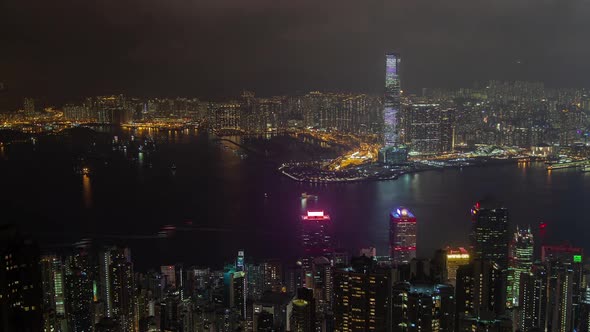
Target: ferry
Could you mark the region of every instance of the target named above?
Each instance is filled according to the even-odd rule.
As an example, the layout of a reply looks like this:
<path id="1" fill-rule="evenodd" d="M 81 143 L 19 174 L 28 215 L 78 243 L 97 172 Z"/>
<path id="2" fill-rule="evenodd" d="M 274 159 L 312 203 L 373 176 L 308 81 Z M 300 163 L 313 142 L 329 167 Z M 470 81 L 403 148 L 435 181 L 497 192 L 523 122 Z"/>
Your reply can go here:
<path id="1" fill-rule="evenodd" d="M 316 195 L 308 194 L 305 192 L 301 194 L 301 199 L 313 199 L 317 200 L 318 198 L 318 196 Z"/>

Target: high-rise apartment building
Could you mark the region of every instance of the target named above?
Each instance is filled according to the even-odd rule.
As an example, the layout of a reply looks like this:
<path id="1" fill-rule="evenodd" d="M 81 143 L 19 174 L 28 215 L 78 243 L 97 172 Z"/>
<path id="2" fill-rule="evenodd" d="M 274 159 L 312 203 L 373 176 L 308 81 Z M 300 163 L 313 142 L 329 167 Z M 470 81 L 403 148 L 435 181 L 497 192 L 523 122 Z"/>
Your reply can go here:
<path id="1" fill-rule="evenodd" d="M 391 284 L 391 270 L 378 267 L 375 261 L 367 257 L 361 256 L 352 259 L 350 267 L 336 269 L 334 273 L 334 331 L 340 332 L 351 331 L 389 331 L 389 324 L 391 324 L 391 311 L 390 302 L 392 285 Z"/>
<path id="2" fill-rule="evenodd" d="M 426 283 L 416 283 L 402 282 L 393 286 L 392 297 L 392 331 L 455 331 L 455 305 L 454 288 L 449 285 Z"/>

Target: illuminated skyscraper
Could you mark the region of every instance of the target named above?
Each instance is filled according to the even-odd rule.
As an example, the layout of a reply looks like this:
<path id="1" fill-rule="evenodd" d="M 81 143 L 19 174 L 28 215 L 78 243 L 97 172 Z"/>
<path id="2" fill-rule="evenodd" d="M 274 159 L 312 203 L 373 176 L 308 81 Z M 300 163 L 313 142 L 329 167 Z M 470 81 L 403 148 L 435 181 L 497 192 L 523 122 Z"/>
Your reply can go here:
<path id="1" fill-rule="evenodd" d="M 110 278 L 111 283 L 110 287 L 112 311 L 112 315 L 119 323 L 123 331 L 134 331 L 135 321 L 135 314 L 134 309 L 135 299 L 134 294 L 135 290 L 133 276 L 133 268 L 132 263 L 127 260 L 127 256 L 124 249 L 117 248 L 111 251 Z"/>
<path id="2" fill-rule="evenodd" d="M 411 151 L 422 153 L 435 153 L 452 151 L 453 145 L 453 130 L 455 113 L 455 109 L 443 109 L 439 104 L 425 103 L 414 103 L 406 108 L 405 116 L 403 125 L 405 134 L 402 139 L 411 146 Z"/>
<path id="3" fill-rule="evenodd" d="M 547 292 L 548 296 L 547 305 L 547 329 L 551 331 L 567 331 L 578 330 L 581 317 L 582 292 L 585 290 L 583 276 L 583 249 L 570 246 L 571 245 L 561 245 L 557 246 L 542 246 L 541 252 L 542 258 L 542 262 L 547 266 Z"/>
<path id="4" fill-rule="evenodd" d="M 406 264 L 416 257 L 416 243 L 417 221 L 414 215 L 406 208 L 401 207 L 392 211 L 390 215 L 390 255 L 394 264 Z"/>
<path id="5" fill-rule="evenodd" d="M 412 151 L 422 153 L 436 153 L 442 151 L 441 136 L 441 107 L 437 104 L 421 104 L 412 104 L 409 108 L 407 123 L 408 127 L 406 140 L 410 143 Z"/>
<path id="6" fill-rule="evenodd" d="M 19 331 L 42 331 L 42 289 L 41 272 L 39 268 L 39 249 L 36 244 L 29 239 L 22 237 L 14 226 L 0 226 L 0 331 L 14 332 Z"/>
<path id="7" fill-rule="evenodd" d="M 508 260 L 508 248 L 509 240 L 508 225 L 509 223 L 508 210 L 498 203 L 491 200 L 483 200 L 475 204 L 471 210 L 473 225 L 472 239 L 473 253 L 474 257 L 481 259 L 495 261 L 501 269 L 507 268 Z"/>
<path id="8" fill-rule="evenodd" d="M 33 116 L 35 113 L 35 103 L 34 99 L 30 98 L 25 98 L 23 103 L 25 115 L 28 116 Z"/>
<path id="9" fill-rule="evenodd" d="M 521 274 L 530 273 L 533 262 L 533 254 L 534 248 L 533 235 L 530 228 L 524 229 L 517 228 L 517 230 L 514 234 L 511 251 L 512 254 L 511 265 L 513 271 L 512 294 L 508 294 L 509 300 L 512 295 L 512 301 L 514 306 L 519 306 L 520 282 Z"/>
<path id="10" fill-rule="evenodd" d="M 512 324 L 508 318 L 503 315 L 505 311 L 505 289 L 501 271 L 496 263 L 489 260 L 475 259 L 470 264 L 459 267 L 457 272 L 456 302 L 458 325 L 459 329 L 456 331 L 511 331 Z"/>
<path id="11" fill-rule="evenodd" d="M 291 319 L 291 331 L 300 332 L 312 332 L 315 325 L 313 320 L 314 316 L 312 311 L 313 307 L 311 303 L 305 300 L 301 299 L 296 299 L 292 301 L 293 313 Z"/>
<path id="12" fill-rule="evenodd" d="M 452 248 L 446 248 L 446 259 L 447 277 L 450 283 L 454 286 L 456 285 L 457 270 L 460 266 L 469 264 L 470 258 L 468 251 L 465 248 L 461 247 L 456 249 Z"/>
<path id="13" fill-rule="evenodd" d="M 391 311 L 390 302 L 392 286 L 390 269 L 378 267 L 376 262 L 368 257 L 353 257 L 351 267 L 336 269 L 334 275 L 334 331 L 340 332 L 351 331 L 390 331 L 389 326 L 391 322 Z"/>
<path id="14" fill-rule="evenodd" d="M 94 297 L 93 290 L 92 270 L 88 251 L 82 247 L 78 247 L 73 254 L 66 258 L 65 274 L 66 306 L 66 313 L 68 320 L 69 330 L 75 332 L 90 331 L 93 325 L 92 306 Z"/>
<path id="15" fill-rule="evenodd" d="M 400 74 L 399 72 L 401 59 L 399 54 L 394 53 L 386 54 L 386 67 L 385 84 L 384 107 L 384 147 L 389 147 L 394 146 L 399 143 L 398 138 L 398 114 L 400 107 L 401 89 Z"/>
<path id="16" fill-rule="evenodd" d="M 426 331 L 453 332 L 455 323 L 455 309 L 454 288 L 450 285 L 427 283 L 414 283 L 402 282 L 393 286 L 392 295 L 392 331 Z"/>
<path id="17" fill-rule="evenodd" d="M 244 271 L 236 271 L 232 265 L 231 267 L 227 268 L 223 275 L 224 280 L 225 292 L 225 303 L 227 307 L 237 310 L 242 318 L 246 319 L 246 299 L 247 295 L 246 284 L 246 275 Z"/>
<path id="18" fill-rule="evenodd" d="M 324 211 L 307 211 L 307 214 L 301 217 L 302 229 L 302 240 L 305 256 L 320 256 L 331 253 L 334 247 L 333 240 L 333 231 L 332 222 L 330 216 L 324 213 Z"/>
<path id="19" fill-rule="evenodd" d="M 523 332 L 528 332 L 537 329 L 543 331 L 545 330 L 547 318 L 546 312 L 547 306 L 547 272 L 545 266 L 541 264 L 536 264 L 532 267 L 531 272 L 522 273 L 520 279 L 520 284 L 518 316 L 518 328 Z"/>
<path id="20" fill-rule="evenodd" d="M 51 254 L 42 256 L 40 261 L 42 278 L 43 292 L 44 329 L 49 331 L 53 330 L 58 331 L 62 326 L 66 324 L 65 318 L 64 279 L 63 263 L 60 256 Z"/>

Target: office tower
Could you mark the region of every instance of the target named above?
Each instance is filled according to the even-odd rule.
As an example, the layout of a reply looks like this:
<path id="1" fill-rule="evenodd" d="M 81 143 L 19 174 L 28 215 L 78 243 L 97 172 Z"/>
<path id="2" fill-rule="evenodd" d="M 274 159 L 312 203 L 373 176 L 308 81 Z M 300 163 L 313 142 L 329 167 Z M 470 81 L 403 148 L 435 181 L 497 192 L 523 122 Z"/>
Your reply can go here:
<path id="1" fill-rule="evenodd" d="M 112 317 L 117 320 L 123 331 L 135 331 L 135 313 L 134 309 L 135 303 L 135 290 L 133 276 L 133 268 L 132 263 L 127 260 L 124 249 L 117 248 L 111 251 L 110 278 L 111 283 L 110 287 L 112 310 Z"/>
<path id="2" fill-rule="evenodd" d="M 255 326 L 255 331 L 289 331 L 293 308 L 292 303 L 293 296 L 289 294 L 280 292 L 266 292 L 260 300 L 255 302 L 253 306 Z"/>
<path id="3" fill-rule="evenodd" d="M 400 207 L 390 212 L 390 255 L 394 264 L 406 264 L 416 257 L 416 245 L 417 223 L 416 217 L 408 209 L 403 207 Z"/>
<path id="4" fill-rule="evenodd" d="M 456 114 L 456 110 L 451 108 L 441 109 L 440 136 L 441 148 L 441 152 L 450 152 L 454 150 L 455 142 L 455 128 Z"/>
<path id="5" fill-rule="evenodd" d="M 534 248 L 533 235 L 530 228 L 524 229 L 517 227 L 511 246 L 511 259 L 510 266 L 513 272 L 513 277 L 512 284 L 507 287 L 512 289 L 512 294 L 508 293 L 508 301 L 512 300 L 512 304 L 515 306 L 519 306 L 520 282 L 521 274 L 530 272 L 533 264 L 533 256 Z"/>
<path id="6" fill-rule="evenodd" d="M 169 288 L 167 287 L 176 288 L 176 269 L 174 265 L 168 265 L 166 266 L 161 266 L 160 271 L 162 275 L 164 282 L 164 288 Z"/>
<path id="7" fill-rule="evenodd" d="M 0 226 L 0 330 L 8 332 L 33 332 L 42 330 L 42 302 L 43 296 L 42 291 L 41 272 L 39 268 L 39 249 L 33 241 L 25 237 L 13 226 Z"/>
<path id="8" fill-rule="evenodd" d="M 485 260 L 491 260 L 497 263 L 500 269 L 507 269 L 508 257 L 508 245 L 509 241 L 508 226 L 509 221 L 508 210 L 493 200 L 483 200 L 476 203 L 471 210 L 473 225 L 472 237 L 473 257 Z"/>
<path id="9" fill-rule="evenodd" d="M 104 317 L 112 317 L 112 312 L 113 308 L 112 303 L 112 295 L 111 288 L 112 284 L 111 279 L 111 250 L 114 248 L 106 247 L 101 249 L 98 253 L 99 281 L 100 290 L 99 291 L 99 299 L 104 305 Z"/>
<path id="10" fill-rule="evenodd" d="M 398 117 L 401 101 L 400 102 L 401 97 L 400 66 L 401 59 L 399 54 L 389 53 L 386 57 L 385 88 L 384 101 L 384 110 L 383 114 L 384 118 L 384 147 L 386 148 L 399 144 L 398 137 Z"/>
<path id="11" fill-rule="evenodd" d="M 280 260 L 276 259 L 267 259 L 260 263 L 263 267 L 264 275 L 264 292 L 270 291 L 274 292 L 278 292 L 282 291 L 283 283 L 283 273 L 282 264 Z"/>
<path id="12" fill-rule="evenodd" d="M 133 118 L 133 111 L 128 104 L 123 95 L 113 95 L 109 96 L 101 96 L 90 98 L 86 101 L 86 106 L 90 111 L 91 117 L 96 119 L 98 123 L 111 124 L 123 124 L 130 123 Z"/>
<path id="13" fill-rule="evenodd" d="M 313 290 L 306 288 L 299 288 L 296 292 L 296 298 L 293 302 L 293 313 L 291 323 L 292 330 L 315 331 L 317 324 L 315 299 L 313 295 Z M 295 301 L 303 301 L 296 304 Z"/>
<path id="14" fill-rule="evenodd" d="M 262 264 L 248 262 L 246 264 L 247 290 L 248 298 L 255 300 L 260 299 L 265 290 L 265 282 L 264 284 L 265 276 L 265 272 L 264 265 Z"/>
<path id="15" fill-rule="evenodd" d="M 475 259 L 470 264 L 461 266 L 457 269 L 456 306 L 459 331 L 478 330 L 481 328 L 488 328 L 492 330 L 503 327 L 507 322 L 503 315 L 505 310 L 504 293 L 505 292 L 500 267 L 494 262 L 489 260 Z"/>
<path id="16" fill-rule="evenodd" d="M 408 117 L 406 121 L 408 127 L 406 140 L 410 145 L 413 152 L 429 154 L 427 153 L 437 153 L 442 151 L 441 134 L 441 118 L 442 118 L 440 105 L 436 104 L 421 104 L 413 104 L 409 106 Z"/>
<path id="17" fill-rule="evenodd" d="M 518 314 L 518 328 L 523 332 L 535 331 L 533 329 L 545 330 L 546 326 L 547 292 L 547 272 L 545 266 L 541 264 L 534 264 L 530 272 L 521 273 L 520 278 L 520 288 Z"/>
<path id="18" fill-rule="evenodd" d="M 224 284 L 224 301 L 227 308 L 235 309 L 242 318 L 246 319 L 246 306 L 247 290 L 245 289 L 246 285 L 246 275 L 244 271 L 236 271 L 233 266 L 227 266 L 223 276 Z"/>
<path id="19" fill-rule="evenodd" d="M 68 320 L 69 331 L 76 332 L 90 331 L 93 325 L 92 312 L 92 306 L 94 297 L 93 290 L 93 276 L 90 258 L 87 249 L 82 247 L 75 248 L 74 253 L 66 257 L 66 263 L 65 267 L 66 313 Z"/>
<path id="20" fill-rule="evenodd" d="M 180 299 L 181 302 L 185 299 L 186 287 L 186 272 L 184 267 L 182 263 L 179 263 L 175 265 L 175 275 L 176 289 L 179 293 Z"/>
<path id="21" fill-rule="evenodd" d="M 450 284 L 456 286 L 457 273 L 457 269 L 461 266 L 469 264 L 470 260 L 470 256 L 467 250 L 462 247 L 457 248 L 446 248 L 446 259 L 447 277 Z"/>
<path id="22" fill-rule="evenodd" d="M 25 98 L 23 103 L 25 115 L 27 116 L 31 116 L 35 115 L 35 103 L 34 99 L 30 98 Z"/>
<path id="23" fill-rule="evenodd" d="M 245 271 L 245 260 L 244 255 L 245 257 L 244 250 L 239 250 L 238 253 L 236 260 L 236 270 L 239 271 Z"/>
<path id="24" fill-rule="evenodd" d="M 392 331 L 454 331 L 455 321 L 455 307 L 454 288 L 449 285 L 426 283 L 414 283 L 402 282 L 393 286 L 392 297 Z"/>
<path id="25" fill-rule="evenodd" d="M 314 331 L 315 324 L 313 308 L 312 304 L 308 301 L 301 299 L 296 299 L 292 301 L 293 312 L 291 319 L 291 331 L 298 332 L 310 332 Z"/>
<path id="26" fill-rule="evenodd" d="M 334 318 L 334 331 L 340 332 L 349 331 L 389 331 L 388 327 L 391 323 L 391 311 L 390 303 L 392 282 L 391 269 L 377 267 L 376 262 L 369 258 L 363 256 L 352 258 L 350 267 L 334 269 L 334 302 L 333 306 Z"/>
<path id="27" fill-rule="evenodd" d="M 295 294 L 297 290 L 303 287 L 305 282 L 303 272 L 301 261 L 296 262 L 298 263 L 286 267 L 285 278 L 285 285 L 287 292 L 291 294 Z"/>
<path id="28" fill-rule="evenodd" d="M 313 259 L 312 266 L 312 282 L 313 296 L 316 300 L 316 310 L 320 312 L 326 312 L 330 311 L 332 305 L 333 289 L 332 290 L 333 282 L 333 275 L 331 263 L 326 257 L 317 257 Z"/>
<path id="29" fill-rule="evenodd" d="M 547 268 L 547 279 L 548 296 L 547 307 L 547 329 L 554 331 L 570 331 L 573 329 L 578 329 L 581 321 L 581 314 L 582 294 L 585 289 L 583 282 L 583 249 L 570 246 L 570 245 L 549 246 L 542 246 L 541 252 L 542 260 Z"/>
<path id="30" fill-rule="evenodd" d="M 210 103 L 208 110 L 209 116 L 209 122 L 213 129 L 218 130 L 236 131 L 242 129 L 241 124 L 241 116 L 240 111 L 241 107 L 239 103 L 230 103 Z"/>
<path id="31" fill-rule="evenodd" d="M 72 121 L 80 122 L 84 121 L 87 122 L 92 121 L 96 121 L 97 119 L 91 115 L 90 109 L 84 105 L 80 105 L 66 104 L 63 108 L 64 119 Z"/>
<path id="32" fill-rule="evenodd" d="M 578 326 L 578 332 L 590 332 L 590 285 L 587 285 L 583 295 L 580 313 L 580 321 Z"/>
<path id="33" fill-rule="evenodd" d="M 574 271 L 566 264 L 559 262 L 554 262 L 550 267 L 548 271 L 548 297 L 547 320 L 547 327 L 548 331 L 557 331 L 561 332 L 572 331 L 575 325 L 574 320 L 576 315 L 573 304 L 573 297 L 574 287 L 573 283 L 575 276 Z"/>
<path id="34" fill-rule="evenodd" d="M 332 222 L 330 216 L 324 213 L 324 211 L 307 211 L 306 215 L 301 216 L 302 238 L 304 253 L 307 256 L 322 256 L 333 252 L 334 246 L 333 231 Z"/>
<path id="35" fill-rule="evenodd" d="M 43 302 L 44 330 L 60 331 L 66 329 L 65 310 L 64 277 L 63 263 L 61 257 L 52 254 L 42 256 L 40 261 L 42 281 Z"/>

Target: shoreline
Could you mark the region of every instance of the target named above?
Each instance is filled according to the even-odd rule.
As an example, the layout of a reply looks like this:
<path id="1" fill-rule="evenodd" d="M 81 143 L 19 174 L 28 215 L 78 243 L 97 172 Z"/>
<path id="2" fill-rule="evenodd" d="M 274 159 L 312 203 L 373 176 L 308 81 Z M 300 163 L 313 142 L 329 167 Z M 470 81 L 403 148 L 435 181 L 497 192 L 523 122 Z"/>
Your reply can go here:
<path id="1" fill-rule="evenodd" d="M 300 178 L 284 170 L 285 166 L 284 164 L 277 168 L 277 169 L 282 175 L 287 177 L 294 181 L 304 183 L 318 183 L 325 184 L 348 183 L 364 182 L 383 181 L 390 181 L 395 180 L 404 175 L 419 173 L 429 171 L 443 171 L 447 169 L 458 169 L 476 167 L 485 167 L 491 165 L 496 165 L 517 164 L 524 158 L 495 159 L 491 158 L 489 159 L 482 159 L 473 164 L 465 165 L 453 165 L 437 167 L 427 167 L 410 170 L 401 171 L 395 175 L 390 177 L 367 177 L 331 180 L 310 178 Z M 534 161 L 532 158 L 530 161 Z"/>

